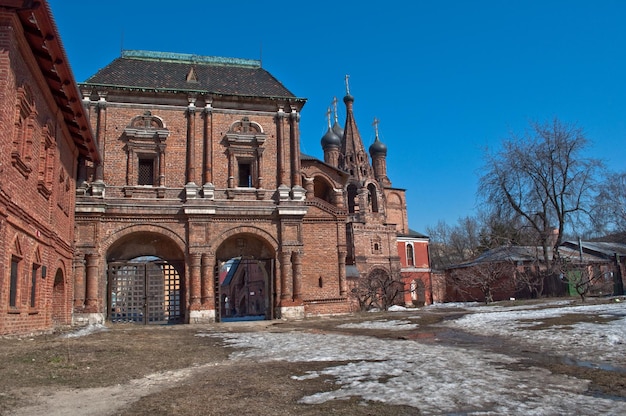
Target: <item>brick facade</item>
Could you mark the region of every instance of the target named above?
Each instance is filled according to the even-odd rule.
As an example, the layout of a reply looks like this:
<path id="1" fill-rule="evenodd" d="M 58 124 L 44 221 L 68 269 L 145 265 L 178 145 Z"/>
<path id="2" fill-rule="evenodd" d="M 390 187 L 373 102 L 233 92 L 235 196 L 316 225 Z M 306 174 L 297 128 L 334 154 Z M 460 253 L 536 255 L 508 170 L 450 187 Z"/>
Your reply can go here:
<path id="1" fill-rule="evenodd" d="M 427 289 L 419 299 L 414 282 L 428 282 L 427 239 L 409 231 L 404 190 L 393 188 L 386 174 L 386 148 L 378 139 L 366 154 L 354 117 L 352 95 L 345 98 L 347 115 L 344 127 L 332 126 L 339 134 L 322 143 L 326 160 L 322 161 L 300 154 L 300 113 L 306 100 L 293 95 L 255 61 L 206 58 L 186 55 L 129 51 L 76 88 L 46 3 L 36 10 L 22 9 L 22 2 L 5 0 L 0 8 L 0 41 L 6 52 L 0 62 L 1 122 L 11 128 L 0 131 L 2 151 L 0 162 L 0 244 L 6 248 L 0 256 L 0 333 L 19 333 L 49 329 L 60 324 L 83 324 L 103 321 L 157 323 L 206 322 L 239 319 L 299 318 L 311 315 L 338 314 L 357 310 L 351 291 L 360 279 L 382 274 L 405 282 L 405 304 L 429 303 Z M 410 240 L 420 265 L 406 264 L 405 245 Z"/>
<path id="2" fill-rule="evenodd" d="M 77 159 L 81 157 L 96 160 L 98 156 L 94 148 L 81 150 L 85 143 L 93 141 L 90 129 L 83 129 L 74 123 L 86 123 L 78 97 L 78 93 L 46 3 L 31 10 L 23 7 L 22 2 L 5 1 L 0 4 L 0 93 L 0 147 L 0 207 L 0 328 L 0 334 L 18 334 L 48 330 L 58 325 L 71 324 L 72 311 L 73 285 L 71 280 L 73 259 L 75 186 Z M 58 82 L 65 85 L 59 93 Z M 73 99 L 76 105 L 68 105 Z"/>
<path id="3" fill-rule="evenodd" d="M 272 87 L 284 92 L 284 96 L 217 93 L 203 90 L 195 76 L 215 70 L 214 65 L 233 65 L 228 71 L 263 71 L 252 62 L 212 62 L 183 55 L 131 51 L 81 85 L 83 100 L 103 153 L 103 164 L 80 167 L 86 173 L 79 186 L 76 213 L 75 321 L 107 320 L 118 308 L 135 320 L 180 320 L 186 322 L 216 321 L 255 314 L 261 319 L 302 317 L 308 315 L 345 313 L 356 309 L 350 294 L 356 276 L 347 276 L 346 268 L 355 267 L 362 279 L 375 272 L 401 277 L 404 272 L 398 253 L 398 232 L 409 233 L 404 190 L 392 188 L 380 153 L 373 169 L 364 151 L 348 99 L 347 135 L 353 150 L 342 150 L 335 166 L 300 154 L 299 118 L 305 100 L 295 97 L 280 85 Z M 173 297 L 184 306 L 177 315 L 145 316 L 147 305 L 128 299 L 131 292 L 120 287 L 128 282 L 123 267 L 134 267 L 142 260 L 177 264 L 177 290 L 166 293 L 164 303 Z M 168 82 L 177 87 L 143 89 L 111 82 L 122 74 L 138 84 L 143 80 L 142 64 L 158 74 L 168 64 Z M 240 288 L 222 286 L 229 267 L 244 267 L 254 267 L 248 276 L 256 275 L 254 286 L 239 272 L 234 274 Z M 350 151 L 358 152 L 361 166 L 341 166 Z M 259 288 L 259 276 L 265 276 L 265 287 Z M 142 286 L 141 277 L 133 276 L 133 283 Z M 354 175 L 355 170 L 363 174 L 360 179 Z M 263 77 L 255 72 L 251 77 Z"/>

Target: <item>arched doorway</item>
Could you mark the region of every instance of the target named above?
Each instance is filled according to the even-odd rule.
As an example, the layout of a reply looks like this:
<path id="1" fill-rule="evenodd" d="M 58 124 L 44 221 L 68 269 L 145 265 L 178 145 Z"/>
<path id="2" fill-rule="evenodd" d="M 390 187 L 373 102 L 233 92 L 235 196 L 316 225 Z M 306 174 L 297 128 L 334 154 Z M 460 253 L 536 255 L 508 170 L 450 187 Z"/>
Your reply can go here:
<path id="1" fill-rule="evenodd" d="M 216 291 L 215 295 L 216 307 L 216 318 L 220 321 L 265 320 L 273 318 L 274 290 L 274 258 L 273 249 L 261 239 L 256 236 L 248 234 L 240 234 L 232 237 L 223 242 L 217 251 L 216 280 Z"/>
<path id="2" fill-rule="evenodd" d="M 66 297 L 65 292 L 65 285 L 63 271 L 59 268 L 55 274 L 52 291 L 52 322 L 54 326 L 63 325 L 68 324 L 67 319 Z"/>
<path id="3" fill-rule="evenodd" d="M 108 319 L 115 323 L 162 324 L 184 323 L 185 314 L 184 277 L 184 264 L 183 255 L 175 244 L 166 237 L 156 233 L 137 232 L 123 237 L 110 249 L 107 258 L 108 282 Z"/>

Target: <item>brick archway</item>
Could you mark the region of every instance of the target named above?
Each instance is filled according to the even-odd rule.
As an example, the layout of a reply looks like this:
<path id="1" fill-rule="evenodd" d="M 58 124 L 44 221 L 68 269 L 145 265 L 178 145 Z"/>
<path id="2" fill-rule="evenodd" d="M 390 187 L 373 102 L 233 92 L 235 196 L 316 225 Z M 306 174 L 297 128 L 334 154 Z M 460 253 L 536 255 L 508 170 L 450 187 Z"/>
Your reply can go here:
<path id="1" fill-rule="evenodd" d="M 220 321 L 253 320 L 273 319 L 275 268 L 275 252 L 271 244 L 257 235 L 248 233 L 238 233 L 230 236 L 221 243 L 216 252 L 215 296 L 216 314 L 216 320 Z"/>
<path id="2" fill-rule="evenodd" d="M 64 325 L 69 324 L 68 319 L 68 314 L 66 306 L 67 301 L 65 284 L 63 271 L 59 268 L 55 274 L 52 289 L 52 300 L 51 317 L 53 326 Z"/>
<path id="3" fill-rule="evenodd" d="M 167 235 L 152 231 L 134 229 L 134 233 L 122 233 L 119 239 L 110 245 L 107 254 L 107 294 L 106 299 L 108 319 L 113 322 L 129 322 L 143 324 L 171 324 L 184 322 L 186 310 L 185 256 L 175 241 Z"/>

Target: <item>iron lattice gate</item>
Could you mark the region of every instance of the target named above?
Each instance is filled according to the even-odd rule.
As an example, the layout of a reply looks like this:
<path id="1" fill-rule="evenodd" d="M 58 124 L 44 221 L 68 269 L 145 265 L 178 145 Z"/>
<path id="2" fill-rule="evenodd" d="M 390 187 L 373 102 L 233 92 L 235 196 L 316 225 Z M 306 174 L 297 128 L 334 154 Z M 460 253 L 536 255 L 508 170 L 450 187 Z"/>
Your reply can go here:
<path id="1" fill-rule="evenodd" d="M 149 262 L 123 262 L 109 263 L 108 271 L 109 295 L 109 317 L 112 322 L 124 322 L 150 324 L 162 324 L 179 323 L 183 321 L 181 281 L 180 275 L 173 265 L 164 261 L 153 261 Z"/>

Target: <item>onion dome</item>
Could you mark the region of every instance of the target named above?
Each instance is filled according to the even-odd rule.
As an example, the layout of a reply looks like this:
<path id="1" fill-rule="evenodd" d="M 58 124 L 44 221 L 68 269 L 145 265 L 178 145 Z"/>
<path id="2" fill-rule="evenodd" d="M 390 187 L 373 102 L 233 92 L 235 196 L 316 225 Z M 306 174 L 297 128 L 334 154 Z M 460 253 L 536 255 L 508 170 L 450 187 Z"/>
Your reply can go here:
<path id="1" fill-rule="evenodd" d="M 332 128 L 329 127 L 325 135 L 322 137 L 321 142 L 322 148 L 325 149 L 332 146 L 339 147 L 341 146 L 341 140 L 339 136 L 334 132 Z"/>
<path id="2" fill-rule="evenodd" d="M 377 135 L 374 142 L 369 148 L 369 152 L 372 157 L 373 158 L 380 155 L 382 156 L 386 156 L 387 152 L 387 147 L 384 143 L 379 140 L 378 135 Z"/>
<path id="3" fill-rule="evenodd" d="M 340 138 L 340 141 L 342 137 L 343 139 L 344 131 L 344 130 L 337 121 L 336 119 L 332 127 L 332 131 Z"/>

